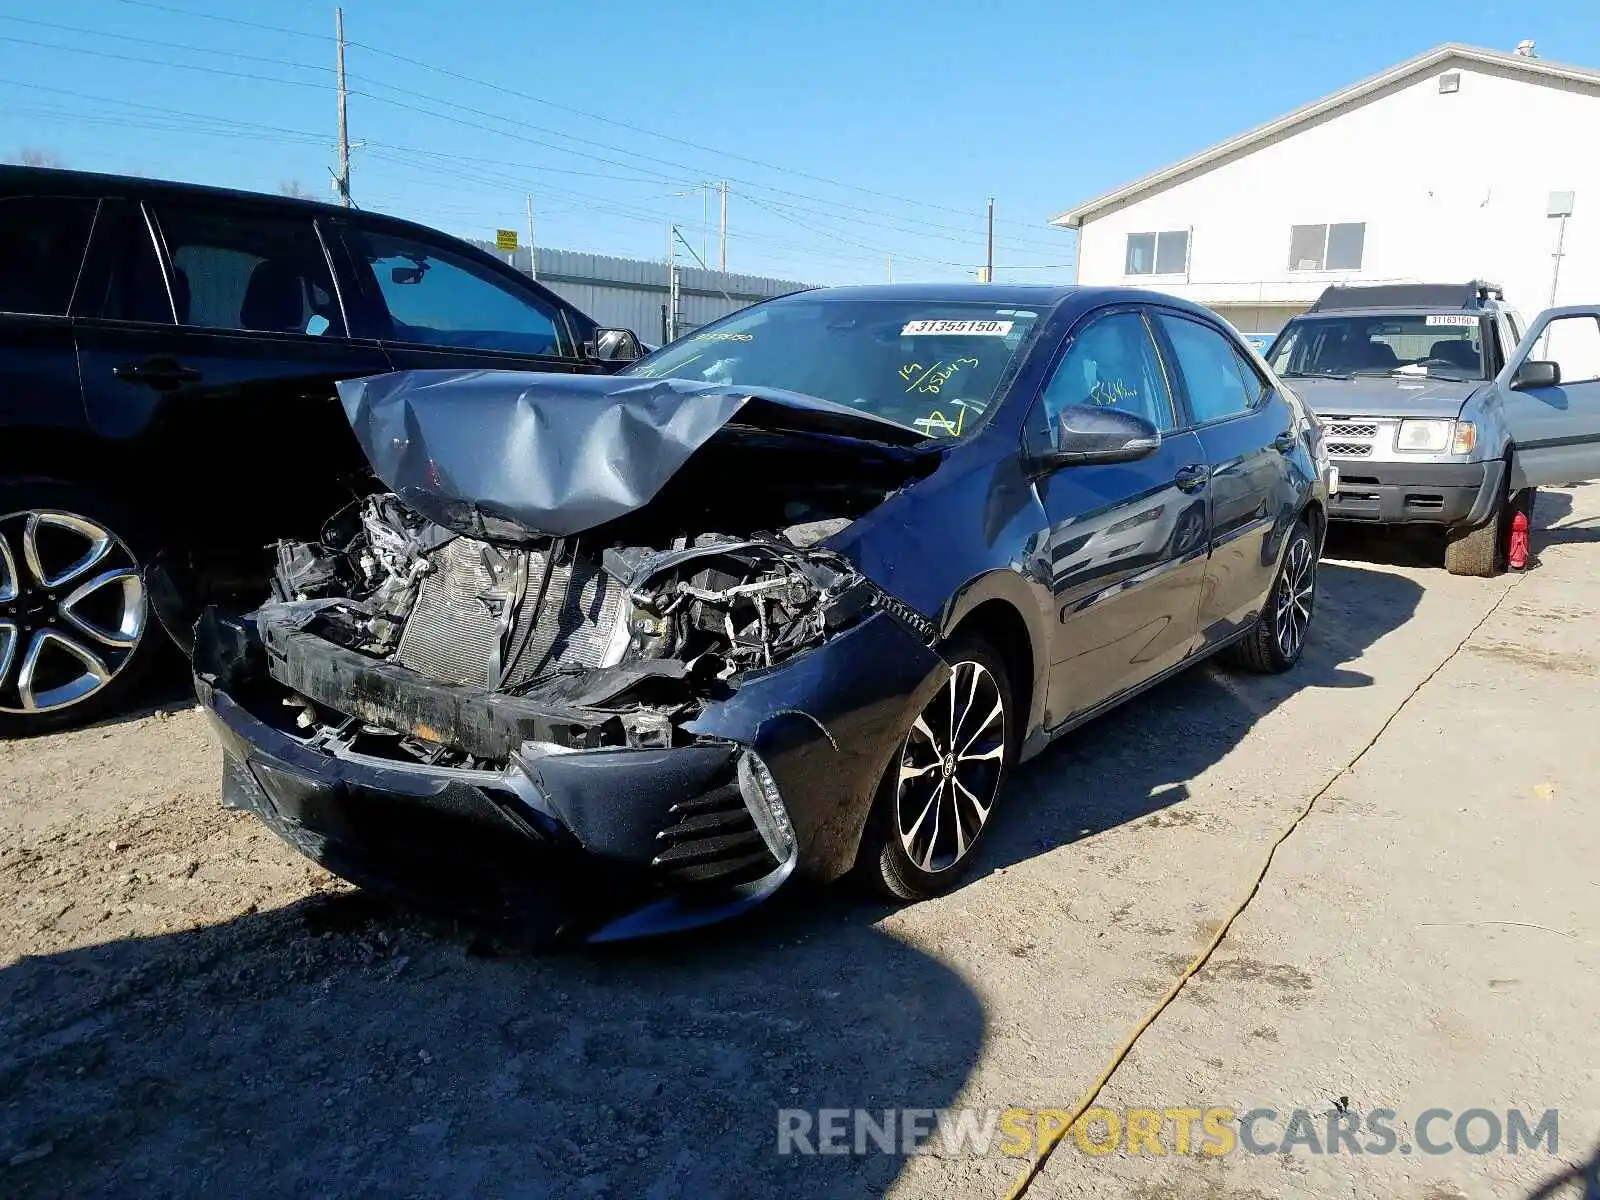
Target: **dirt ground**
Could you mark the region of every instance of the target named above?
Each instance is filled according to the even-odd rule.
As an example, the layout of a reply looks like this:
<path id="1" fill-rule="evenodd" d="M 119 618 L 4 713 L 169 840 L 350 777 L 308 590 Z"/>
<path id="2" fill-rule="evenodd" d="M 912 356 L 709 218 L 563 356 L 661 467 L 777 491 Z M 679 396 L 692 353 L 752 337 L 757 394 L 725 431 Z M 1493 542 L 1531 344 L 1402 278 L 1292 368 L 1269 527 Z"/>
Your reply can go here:
<path id="1" fill-rule="evenodd" d="M 1200 667 L 1068 738 L 1017 773 L 973 881 L 946 899 L 895 911 L 843 890 L 794 893 L 748 922 L 666 942 L 555 956 L 512 953 L 472 929 L 393 908 L 330 878 L 218 801 L 218 755 L 176 669 L 151 692 L 151 709 L 116 724 L 0 746 L 0 1196 L 424 1197 L 1006 1196 L 1023 1163 L 1002 1153 L 778 1155 L 778 1109 L 1071 1107 L 1252 884 L 1270 845 L 1325 786 L 1209 963 L 1140 1038 L 1098 1101 L 1109 1107 L 1394 1111 L 1408 1149 L 1424 1109 L 1559 1111 L 1559 1148 L 1483 1154 L 1085 1153 L 1070 1136 L 1045 1165 L 1028 1195 L 1166 1198 L 1577 1196 L 1600 1133 L 1600 824 L 1594 817 L 1600 702 L 1600 486 L 1541 495 L 1537 570 L 1493 581 L 1453 579 L 1409 546 L 1347 535 L 1332 544 L 1307 659 L 1291 676 L 1263 679 Z"/>

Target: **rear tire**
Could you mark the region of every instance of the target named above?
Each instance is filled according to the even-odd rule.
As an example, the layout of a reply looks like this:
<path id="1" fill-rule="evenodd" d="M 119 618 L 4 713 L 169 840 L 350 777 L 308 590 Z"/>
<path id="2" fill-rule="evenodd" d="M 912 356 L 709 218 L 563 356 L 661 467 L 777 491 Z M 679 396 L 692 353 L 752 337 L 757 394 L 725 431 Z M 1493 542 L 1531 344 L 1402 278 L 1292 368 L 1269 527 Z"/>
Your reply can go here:
<path id="1" fill-rule="evenodd" d="M 1303 653 L 1315 605 L 1318 562 L 1316 544 L 1307 521 L 1301 517 L 1292 529 L 1286 544 L 1278 575 L 1255 624 L 1247 635 L 1227 648 L 1223 657 L 1232 664 L 1258 673 L 1282 673 L 1296 665 Z"/>
<path id="2" fill-rule="evenodd" d="M 984 834 L 992 823 L 992 812 L 1020 743 L 1019 718 L 1006 659 L 983 638 L 971 635 L 954 638 L 940 653 L 953 669 L 951 678 L 913 720 L 881 782 L 858 858 L 869 883 L 891 900 L 921 901 L 948 892 L 969 872 Z"/>
<path id="3" fill-rule="evenodd" d="M 156 619 L 142 575 L 152 549 L 134 515 L 111 498 L 81 485 L 40 478 L 0 479 L 0 736 L 33 735 L 84 725 L 121 708 L 152 664 L 166 638 Z"/>

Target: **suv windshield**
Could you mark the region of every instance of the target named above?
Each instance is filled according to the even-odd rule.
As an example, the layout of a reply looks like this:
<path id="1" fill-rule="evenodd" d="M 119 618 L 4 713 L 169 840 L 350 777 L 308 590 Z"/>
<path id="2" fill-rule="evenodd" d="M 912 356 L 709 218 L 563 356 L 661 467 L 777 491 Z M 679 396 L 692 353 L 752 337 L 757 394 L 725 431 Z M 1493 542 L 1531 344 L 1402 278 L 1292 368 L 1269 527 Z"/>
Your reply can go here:
<path id="1" fill-rule="evenodd" d="M 1282 376 L 1424 375 L 1436 378 L 1481 379 L 1486 377 L 1481 319 L 1475 313 L 1457 312 L 1438 314 L 1390 314 L 1331 317 L 1305 317 L 1291 321 L 1273 347 L 1268 362 Z"/>
<path id="2" fill-rule="evenodd" d="M 1038 311 L 989 304 L 937 301 L 888 301 L 800 296 L 749 308 L 686 336 L 626 368 L 621 374 L 786 390 L 856 408 L 938 439 L 971 435 L 989 415 L 1011 367 L 1040 318 Z"/>

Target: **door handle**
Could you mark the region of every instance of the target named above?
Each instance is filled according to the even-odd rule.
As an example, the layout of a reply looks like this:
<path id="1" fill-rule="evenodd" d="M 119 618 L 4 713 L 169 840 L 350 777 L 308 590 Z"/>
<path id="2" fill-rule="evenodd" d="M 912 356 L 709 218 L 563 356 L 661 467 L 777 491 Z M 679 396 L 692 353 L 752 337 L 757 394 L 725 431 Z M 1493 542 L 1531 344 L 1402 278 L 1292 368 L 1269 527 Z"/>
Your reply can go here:
<path id="1" fill-rule="evenodd" d="M 184 384 L 198 381 L 203 377 L 199 371 L 185 366 L 171 358 L 154 358 L 141 363 L 119 365 L 113 368 L 115 378 L 130 382 L 142 383 L 160 390 L 172 390 Z"/>
<path id="2" fill-rule="evenodd" d="M 1279 453 L 1287 455 L 1293 451 L 1298 441 L 1292 431 L 1285 431 L 1273 439 L 1272 445 Z"/>
<path id="3" fill-rule="evenodd" d="M 1182 468 L 1177 472 L 1174 478 L 1174 484 L 1181 491 L 1187 493 L 1197 492 L 1205 487 L 1209 477 L 1209 472 L 1204 466 L 1190 465 Z"/>

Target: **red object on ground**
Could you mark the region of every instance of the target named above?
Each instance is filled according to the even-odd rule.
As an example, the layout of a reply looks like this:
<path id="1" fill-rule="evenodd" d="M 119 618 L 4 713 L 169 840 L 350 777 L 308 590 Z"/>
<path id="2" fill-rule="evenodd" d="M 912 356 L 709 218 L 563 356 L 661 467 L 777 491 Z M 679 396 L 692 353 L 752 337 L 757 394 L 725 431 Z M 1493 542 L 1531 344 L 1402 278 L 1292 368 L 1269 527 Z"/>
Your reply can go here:
<path id="1" fill-rule="evenodd" d="M 1529 521 L 1526 513 L 1518 510 L 1513 517 L 1508 558 L 1508 564 L 1512 570 L 1521 570 L 1525 568 L 1529 552 Z"/>

